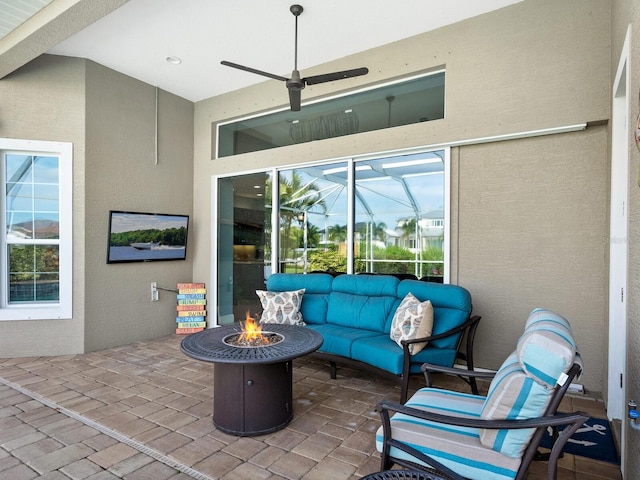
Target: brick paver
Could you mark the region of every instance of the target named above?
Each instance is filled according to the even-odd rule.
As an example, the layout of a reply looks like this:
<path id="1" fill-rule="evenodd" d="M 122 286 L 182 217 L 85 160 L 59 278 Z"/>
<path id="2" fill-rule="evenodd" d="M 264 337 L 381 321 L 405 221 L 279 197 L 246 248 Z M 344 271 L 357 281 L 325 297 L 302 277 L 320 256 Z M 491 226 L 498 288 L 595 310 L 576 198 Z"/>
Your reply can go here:
<path id="1" fill-rule="evenodd" d="M 258 437 L 237 437 L 218 430 L 212 421 L 213 365 L 186 357 L 180 350 L 181 336 L 169 337 L 87 354 L 60 357 L 0 359 L 0 480 L 57 479 L 105 480 L 119 478 L 130 480 L 180 480 L 190 478 L 188 472 L 201 479 L 246 480 L 356 480 L 380 469 L 379 456 L 375 448 L 375 433 L 380 423 L 374 406 L 383 398 L 399 399 L 397 384 L 344 367 L 336 380 L 331 380 L 326 366 L 308 359 L 294 360 L 294 418 L 285 429 Z M 621 480 L 619 467 L 566 454 L 560 463 L 558 480 Z M 583 410 L 600 417 L 605 416 L 603 403 L 584 396 L 564 399 L 563 409 Z M 537 464 L 530 469 L 528 480 L 544 479 L 544 464 Z M 440 387 L 467 390 L 466 384 L 448 379 Z M 50 405 L 64 407 L 59 411 Z"/>
<path id="2" fill-rule="evenodd" d="M 119 442 L 101 432 L 40 403 L 36 402 L 21 394 L 17 394 L 5 385 L 0 385 L 0 398 L 11 398 L 18 402 L 16 406 L 5 406 L 0 409 L 0 480 L 27 480 L 37 478 L 44 480 L 79 480 L 83 479 L 100 480 L 119 478 L 150 478 L 154 480 L 161 480 L 165 478 L 180 478 L 178 471 L 127 445 Z M 46 418 L 50 418 L 50 422 L 42 422 Z M 156 472 L 159 476 L 153 477 Z"/>

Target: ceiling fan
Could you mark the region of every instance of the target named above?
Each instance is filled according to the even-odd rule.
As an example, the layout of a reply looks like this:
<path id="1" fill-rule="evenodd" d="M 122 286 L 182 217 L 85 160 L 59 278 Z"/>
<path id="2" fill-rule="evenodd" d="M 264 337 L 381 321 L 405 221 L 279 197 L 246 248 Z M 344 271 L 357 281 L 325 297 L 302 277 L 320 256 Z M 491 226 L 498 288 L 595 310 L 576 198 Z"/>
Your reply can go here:
<path id="1" fill-rule="evenodd" d="M 295 42 L 294 69 L 289 78 L 241 65 L 227 61 L 221 61 L 222 65 L 228 66 L 267 77 L 277 80 L 284 81 L 289 92 L 289 96 L 291 111 L 299 111 L 301 104 L 301 91 L 307 85 L 311 85 L 329 82 L 368 74 L 368 68 L 364 67 L 301 78 L 297 66 L 298 21 L 298 17 L 303 11 L 303 6 L 295 4 L 290 7 L 291 12 L 295 17 Z"/>

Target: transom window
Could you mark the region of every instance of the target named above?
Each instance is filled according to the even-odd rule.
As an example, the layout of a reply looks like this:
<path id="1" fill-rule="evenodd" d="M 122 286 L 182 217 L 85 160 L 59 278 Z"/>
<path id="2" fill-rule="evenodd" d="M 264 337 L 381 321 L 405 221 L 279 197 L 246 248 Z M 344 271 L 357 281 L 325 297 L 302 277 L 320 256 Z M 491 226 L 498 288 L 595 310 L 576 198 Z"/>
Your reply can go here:
<path id="1" fill-rule="evenodd" d="M 445 114 L 445 72 L 441 70 L 383 85 L 379 85 L 356 92 L 306 103 L 299 112 L 292 112 L 288 108 L 255 116 L 212 125 L 217 135 L 217 154 L 211 156 L 216 158 L 336 137 L 428 121 L 443 119 Z"/>

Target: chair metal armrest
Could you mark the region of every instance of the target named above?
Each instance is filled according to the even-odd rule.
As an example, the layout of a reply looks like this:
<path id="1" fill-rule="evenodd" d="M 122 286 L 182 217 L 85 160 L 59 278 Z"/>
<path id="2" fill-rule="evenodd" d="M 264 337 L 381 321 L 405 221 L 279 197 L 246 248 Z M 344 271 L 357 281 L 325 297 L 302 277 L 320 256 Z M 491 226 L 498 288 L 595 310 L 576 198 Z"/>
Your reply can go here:
<path id="1" fill-rule="evenodd" d="M 378 405 L 377 409 L 379 412 L 388 411 L 396 412 L 424 420 L 450 425 L 484 429 L 515 429 L 549 427 L 558 426 L 570 424 L 578 420 L 583 420 L 583 422 L 589 419 L 589 415 L 583 412 L 561 413 L 528 419 L 514 420 L 509 420 L 465 418 L 435 413 L 393 402 L 383 400 Z"/>
<path id="2" fill-rule="evenodd" d="M 467 333 L 467 352 L 463 356 L 467 363 L 468 368 L 473 369 L 473 342 L 476 330 L 481 317 L 477 315 L 469 317 L 463 324 L 441 333 L 427 337 L 408 340 L 401 340 L 403 351 L 403 363 L 401 391 L 400 402 L 405 403 L 408 393 L 408 380 L 410 372 L 411 362 L 411 354 L 409 348 L 411 344 L 423 342 L 427 342 L 450 336 L 462 332 L 460 339 L 464 337 L 465 330 Z M 465 380 L 471 387 L 472 393 L 478 395 L 478 390 L 474 379 Z"/>
<path id="3" fill-rule="evenodd" d="M 421 369 L 425 375 L 425 379 L 427 382 L 427 386 L 430 386 L 430 378 L 426 377 L 431 373 L 444 373 L 458 376 L 462 375 L 479 379 L 491 379 L 496 375 L 496 371 L 485 370 L 481 371 L 452 367 L 445 367 L 428 363 L 424 363 L 421 368 Z"/>
<path id="4" fill-rule="evenodd" d="M 457 357 L 461 358 L 466 362 L 467 368 L 464 372 L 460 369 L 456 372 L 452 372 L 464 380 L 470 387 L 473 394 L 478 395 L 479 393 L 476 381 L 477 376 L 471 375 L 467 375 L 467 371 L 473 371 L 473 346 L 475 335 L 481 316 L 477 315 L 472 315 L 465 322 L 457 327 L 433 336 L 418 339 L 406 340 L 401 341 L 404 352 L 403 376 L 408 374 L 411 362 L 411 356 L 409 350 L 409 345 L 415 343 L 434 340 L 447 337 L 462 332 L 466 332 L 466 352 L 462 353 L 458 352 Z M 432 383 L 428 372 L 423 371 L 427 387 L 431 387 Z M 406 391 L 401 397 L 401 402 L 406 402 Z"/>
<path id="5" fill-rule="evenodd" d="M 491 420 L 463 418 L 440 414 L 418 409 L 397 403 L 382 400 L 378 405 L 376 409 L 380 414 L 382 421 L 384 439 L 383 454 L 387 456 L 383 460 L 383 466 L 390 467 L 392 463 L 388 456 L 391 447 L 398 448 L 415 457 L 424 463 L 441 470 L 443 466 L 423 453 L 399 441 L 393 439 L 391 435 L 390 412 L 399 413 L 423 420 L 443 424 L 483 429 L 505 429 L 542 428 L 566 426 L 561 432 L 553 446 L 550 453 L 548 468 L 548 478 L 556 478 L 557 461 L 567 441 L 588 419 L 589 415 L 583 412 L 559 413 L 530 419 L 516 420 Z M 444 466 L 443 471 L 455 479 L 463 479 L 459 475 Z"/>

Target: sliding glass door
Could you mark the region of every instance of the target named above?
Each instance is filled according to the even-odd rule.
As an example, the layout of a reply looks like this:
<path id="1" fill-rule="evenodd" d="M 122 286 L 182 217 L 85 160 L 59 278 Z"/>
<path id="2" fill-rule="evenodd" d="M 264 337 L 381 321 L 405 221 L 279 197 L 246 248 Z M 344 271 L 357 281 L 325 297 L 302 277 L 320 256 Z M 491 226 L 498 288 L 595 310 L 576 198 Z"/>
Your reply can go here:
<path id="1" fill-rule="evenodd" d="M 217 324 L 233 323 L 261 310 L 255 291 L 264 288 L 265 273 L 271 270 L 271 207 L 269 197 L 271 175 L 267 172 L 249 174 L 217 179 L 217 220 L 215 240 L 216 250 L 216 270 Z"/>
<path id="2" fill-rule="evenodd" d="M 262 311 L 255 290 L 264 289 L 266 280 L 272 272 L 295 273 L 327 272 L 336 275 L 342 273 L 362 273 L 391 274 L 439 282 L 448 281 L 448 218 L 449 150 L 442 150 L 363 157 L 311 165 L 217 178 L 215 182 L 216 206 L 215 267 L 217 324 L 237 322 Z M 277 231 L 273 233 L 272 224 L 277 225 Z"/>

